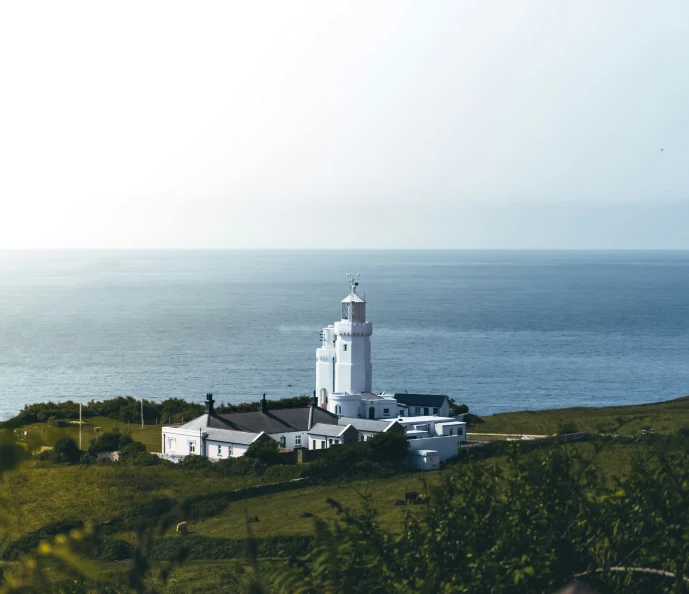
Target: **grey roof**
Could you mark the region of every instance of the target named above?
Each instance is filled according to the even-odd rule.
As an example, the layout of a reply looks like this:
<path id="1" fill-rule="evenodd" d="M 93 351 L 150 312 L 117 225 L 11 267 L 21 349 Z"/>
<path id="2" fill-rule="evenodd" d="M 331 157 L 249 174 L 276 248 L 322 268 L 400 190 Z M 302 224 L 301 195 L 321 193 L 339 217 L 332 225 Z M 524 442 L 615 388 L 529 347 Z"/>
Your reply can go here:
<path id="1" fill-rule="evenodd" d="M 248 445 L 252 443 L 260 434 L 242 431 L 238 431 L 221 429 L 211 429 L 206 430 L 208 434 L 208 439 L 216 441 L 229 442 L 231 443 Z"/>
<path id="2" fill-rule="evenodd" d="M 395 418 L 384 420 L 377 420 L 349 417 L 340 417 L 337 422 L 341 425 L 346 425 L 351 424 L 358 430 L 362 431 L 381 432 L 385 431 L 392 423 L 396 422 Z"/>
<path id="3" fill-rule="evenodd" d="M 259 411 L 242 413 L 222 414 L 211 417 L 210 427 L 232 429 L 257 433 L 264 432 L 269 434 L 302 431 L 307 431 L 309 418 L 310 406 L 298 408 L 269 410 L 265 413 Z M 337 416 L 319 407 L 314 407 L 313 424 L 319 423 L 337 425 Z"/>
<path id="4" fill-rule="evenodd" d="M 393 395 L 397 401 L 408 406 L 437 407 L 441 407 L 449 396 L 443 395 L 417 394 L 396 393 Z"/>
<path id="5" fill-rule="evenodd" d="M 312 429 L 309 432 L 309 434 L 321 435 L 334 437 L 338 437 L 345 432 L 347 428 L 340 425 L 335 425 L 319 423 L 314 425 Z"/>
<path id="6" fill-rule="evenodd" d="M 353 302 L 355 302 L 362 303 L 366 301 L 359 295 L 355 293 L 351 293 L 351 294 L 346 297 L 346 298 L 342 300 L 342 303 Z"/>
<path id="7" fill-rule="evenodd" d="M 221 427 L 207 426 L 207 413 L 179 427 L 180 429 L 203 432 L 207 435 L 208 439 L 239 444 L 250 444 L 258 437 L 258 433 L 236 430 L 230 428 L 225 426 Z"/>

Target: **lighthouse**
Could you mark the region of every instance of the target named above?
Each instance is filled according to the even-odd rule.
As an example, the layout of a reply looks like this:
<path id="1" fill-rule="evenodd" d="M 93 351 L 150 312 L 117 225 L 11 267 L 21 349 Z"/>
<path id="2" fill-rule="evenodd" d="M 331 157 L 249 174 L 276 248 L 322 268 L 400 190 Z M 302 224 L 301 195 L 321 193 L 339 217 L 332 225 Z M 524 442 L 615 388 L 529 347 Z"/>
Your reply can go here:
<path id="1" fill-rule="evenodd" d="M 321 344 L 316 353 L 316 383 L 318 404 L 336 414 L 347 416 L 357 416 L 362 393 L 370 393 L 372 389 L 372 371 L 370 338 L 372 334 L 372 323 L 366 320 L 366 303 L 364 298 L 357 293 L 359 281 L 348 273 L 350 292 L 341 302 L 341 319 L 321 331 Z"/>

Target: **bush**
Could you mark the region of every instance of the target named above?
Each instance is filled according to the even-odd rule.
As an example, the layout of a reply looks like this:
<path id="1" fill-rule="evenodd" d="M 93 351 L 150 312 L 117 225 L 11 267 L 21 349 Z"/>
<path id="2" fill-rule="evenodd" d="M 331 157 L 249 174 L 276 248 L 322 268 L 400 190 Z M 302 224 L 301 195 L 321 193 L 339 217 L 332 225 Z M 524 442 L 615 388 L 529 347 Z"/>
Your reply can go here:
<path id="1" fill-rule="evenodd" d="M 575 433 L 579 432 L 579 430 L 575 423 L 571 422 L 562 422 L 558 427 L 556 431 L 556 435 L 563 435 Z"/>
<path id="2" fill-rule="evenodd" d="M 56 440 L 53 450 L 53 455 L 56 462 L 73 464 L 77 464 L 80 460 L 81 456 L 81 451 L 73 438 L 69 437 L 63 437 Z"/>
<path id="3" fill-rule="evenodd" d="M 255 458 L 244 456 L 236 458 L 228 458 L 219 461 L 213 465 L 213 471 L 221 475 L 234 476 L 259 476 L 263 475 L 268 467 L 265 463 Z"/>
<path id="4" fill-rule="evenodd" d="M 463 404 L 458 404 L 454 399 L 450 398 L 449 401 L 450 415 L 455 416 L 468 413 L 469 409 L 467 405 Z"/>
<path id="5" fill-rule="evenodd" d="M 100 545 L 92 552 L 92 558 L 105 562 L 114 562 L 126 560 L 132 558 L 134 552 L 134 548 L 129 542 L 121 540 L 104 540 L 98 544 Z"/>
<path id="6" fill-rule="evenodd" d="M 127 444 L 133 443 L 131 436 L 127 433 L 121 432 L 116 428 L 111 431 L 104 432 L 99 436 L 91 440 L 89 449 L 89 453 L 94 454 L 105 452 L 109 452 L 122 451 Z"/>
<path id="7" fill-rule="evenodd" d="M 389 432 L 384 433 L 377 433 L 363 444 L 370 450 L 369 459 L 376 462 L 399 462 L 407 459 L 409 448 L 409 441 L 405 435 Z"/>
<path id="8" fill-rule="evenodd" d="M 282 457 L 280 455 L 278 445 L 275 440 L 270 439 L 265 441 L 256 441 L 251 444 L 245 454 L 245 457 L 256 459 L 268 465 L 275 464 L 279 464 L 283 463 Z"/>
<path id="9" fill-rule="evenodd" d="M 188 455 L 180 462 L 179 466 L 185 469 L 200 470 L 209 470 L 213 463 L 208 458 L 204 456 L 194 455 Z"/>

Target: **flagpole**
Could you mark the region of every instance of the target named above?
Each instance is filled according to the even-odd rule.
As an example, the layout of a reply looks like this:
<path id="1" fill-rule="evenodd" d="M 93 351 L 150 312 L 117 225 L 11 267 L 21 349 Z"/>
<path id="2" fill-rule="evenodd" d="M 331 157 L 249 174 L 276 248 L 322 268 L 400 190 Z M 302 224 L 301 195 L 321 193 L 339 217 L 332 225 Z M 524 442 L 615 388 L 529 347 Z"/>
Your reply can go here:
<path id="1" fill-rule="evenodd" d="M 79 445 L 80 451 L 82 448 L 82 405 L 83 404 L 79 403 Z"/>

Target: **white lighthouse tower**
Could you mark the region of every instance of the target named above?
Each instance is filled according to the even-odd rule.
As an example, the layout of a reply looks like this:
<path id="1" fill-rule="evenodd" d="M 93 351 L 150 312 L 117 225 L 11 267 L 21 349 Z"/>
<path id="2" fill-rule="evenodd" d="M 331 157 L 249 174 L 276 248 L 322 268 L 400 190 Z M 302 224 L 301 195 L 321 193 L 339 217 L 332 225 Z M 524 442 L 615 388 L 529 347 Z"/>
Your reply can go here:
<path id="1" fill-rule="evenodd" d="M 358 416 L 362 393 L 370 393 L 372 388 L 372 370 L 370 337 L 372 333 L 372 324 L 366 320 L 366 301 L 357 293 L 358 281 L 348 274 L 350 293 L 341 303 L 341 320 L 323 330 L 321 334 L 322 345 L 317 351 L 316 387 L 319 406 L 326 408 L 335 414 L 347 416 Z"/>

